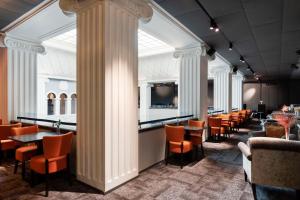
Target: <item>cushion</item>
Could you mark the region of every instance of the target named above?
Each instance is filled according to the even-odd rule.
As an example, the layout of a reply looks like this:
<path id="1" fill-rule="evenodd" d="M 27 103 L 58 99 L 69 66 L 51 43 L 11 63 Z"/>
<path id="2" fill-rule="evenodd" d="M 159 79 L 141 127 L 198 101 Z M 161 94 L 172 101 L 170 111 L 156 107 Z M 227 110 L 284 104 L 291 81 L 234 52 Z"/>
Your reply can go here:
<path id="1" fill-rule="evenodd" d="M 281 138 L 283 138 L 281 137 L 285 135 L 285 128 L 283 126 L 277 125 L 270 125 L 266 127 L 266 136 L 268 137 Z"/>

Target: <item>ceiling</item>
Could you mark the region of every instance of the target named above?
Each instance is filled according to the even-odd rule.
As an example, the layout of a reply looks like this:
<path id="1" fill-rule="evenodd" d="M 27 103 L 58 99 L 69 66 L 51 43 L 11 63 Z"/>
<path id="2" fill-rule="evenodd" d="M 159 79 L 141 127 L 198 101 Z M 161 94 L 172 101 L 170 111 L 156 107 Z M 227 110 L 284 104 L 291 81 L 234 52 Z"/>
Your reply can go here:
<path id="1" fill-rule="evenodd" d="M 24 14 L 43 1 L 44 0 L 1 0 L 0 3 L 0 30 Z"/>
<path id="2" fill-rule="evenodd" d="M 300 69 L 296 70 L 291 68 L 291 64 L 298 62 L 299 57 L 296 53 L 296 50 L 300 49 L 300 0 L 243 0 L 198 0 L 200 2 L 218 25 L 221 31 L 217 34 L 209 29 L 210 21 L 206 14 L 199 6 L 195 0 L 154 0 L 161 6 L 195 34 L 209 45 L 214 47 L 217 51 L 221 55 L 234 65 L 237 65 L 242 72 L 246 75 L 252 73 L 246 70 L 248 65 L 239 62 L 239 56 L 242 55 L 256 73 L 262 75 L 262 79 L 271 79 L 300 78 Z M 228 40 L 232 41 L 234 48 L 233 52 L 228 50 L 229 45 Z"/>

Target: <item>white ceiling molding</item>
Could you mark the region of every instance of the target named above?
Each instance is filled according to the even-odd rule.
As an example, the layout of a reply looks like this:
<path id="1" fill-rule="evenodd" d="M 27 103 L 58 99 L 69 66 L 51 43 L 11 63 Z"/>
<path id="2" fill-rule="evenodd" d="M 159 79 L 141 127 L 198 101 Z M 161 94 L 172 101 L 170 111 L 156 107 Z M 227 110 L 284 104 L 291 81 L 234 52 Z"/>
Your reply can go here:
<path id="1" fill-rule="evenodd" d="M 33 41 L 37 42 L 41 42 L 55 36 L 75 28 L 76 26 L 76 16 L 70 17 L 65 16 L 59 7 L 58 3 L 59 2 L 55 0 L 53 4 L 53 2 L 42 9 L 40 9 L 23 22 L 17 25 L 10 29 L 7 33 L 15 37 L 22 38 L 25 40 Z"/>

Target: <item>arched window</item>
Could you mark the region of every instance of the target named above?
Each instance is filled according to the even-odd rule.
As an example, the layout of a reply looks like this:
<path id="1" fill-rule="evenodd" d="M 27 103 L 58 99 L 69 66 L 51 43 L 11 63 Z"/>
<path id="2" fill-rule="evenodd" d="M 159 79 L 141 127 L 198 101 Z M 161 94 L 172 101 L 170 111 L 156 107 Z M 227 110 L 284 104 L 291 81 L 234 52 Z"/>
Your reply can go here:
<path id="1" fill-rule="evenodd" d="M 66 105 L 67 95 L 63 93 L 60 95 L 60 114 L 62 115 L 66 114 Z"/>
<path id="2" fill-rule="evenodd" d="M 47 96 L 48 101 L 47 110 L 48 115 L 54 115 L 55 107 L 55 103 L 56 95 L 53 93 L 49 93 Z"/>
<path id="3" fill-rule="evenodd" d="M 76 114 L 76 110 L 77 96 L 76 94 L 72 94 L 71 97 L 71 114 Z"/>

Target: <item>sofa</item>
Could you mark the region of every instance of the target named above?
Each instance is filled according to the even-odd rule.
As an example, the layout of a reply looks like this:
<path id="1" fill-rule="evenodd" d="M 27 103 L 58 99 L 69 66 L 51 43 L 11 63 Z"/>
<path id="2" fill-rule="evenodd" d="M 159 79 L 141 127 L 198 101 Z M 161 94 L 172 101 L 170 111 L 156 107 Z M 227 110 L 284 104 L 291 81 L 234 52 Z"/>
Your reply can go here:
<path id="1" fill-rule="evenodd" d="M 240 142 L 238 146 L 242 153 L 243 157 L 243 166 L 245 177 L 245 181 L 250 181 L 253 191 L 254 199 L 256 199 L 256 184 L 263 185 L 279 187 L 290 188 L 295 189 L 298 197 L 300 189 L 300 175 L 299 171 L 300 167 L 300 142 L 276 138 L 266 137 L 253 137 L 248 140 L 247 144 Z"/>

